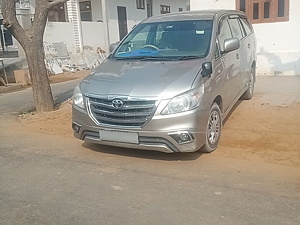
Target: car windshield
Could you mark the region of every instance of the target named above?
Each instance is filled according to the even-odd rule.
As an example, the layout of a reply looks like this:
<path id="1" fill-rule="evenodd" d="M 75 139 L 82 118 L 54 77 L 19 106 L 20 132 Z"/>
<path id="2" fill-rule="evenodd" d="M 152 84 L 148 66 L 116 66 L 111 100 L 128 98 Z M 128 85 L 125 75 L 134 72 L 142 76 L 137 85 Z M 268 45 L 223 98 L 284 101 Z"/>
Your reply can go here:
<path id="1" fill-rule="evenodd" d="M 212 20 L 188 20 L 186 21 L 173 21 L 153 23 L 143 23 L 138 25 L 122 42 L 111 57 L 115 59 L 130 59 L 153 60 L 157 59 L 168 60 L 183 60 L 204 57 L 208 54 L 210 46 L 212 30 Z"/>

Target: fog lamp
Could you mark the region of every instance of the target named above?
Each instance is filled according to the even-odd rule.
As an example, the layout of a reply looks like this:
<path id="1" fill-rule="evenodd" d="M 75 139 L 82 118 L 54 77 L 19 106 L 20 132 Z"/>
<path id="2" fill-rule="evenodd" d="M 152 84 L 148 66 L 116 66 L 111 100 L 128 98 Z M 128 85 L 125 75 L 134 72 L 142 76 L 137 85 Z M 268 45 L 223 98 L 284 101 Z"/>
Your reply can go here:
<path id="1" fill-rule="evenodd" d="M 81 127 L 82 126 L 78 124 L 74 122 L 73 121 L 72 126 L 73 130 L 77 133 L 78 133 Z"/>
<path id="2" fill-rule="evenodd" d="M 189 139 L 189 135 L 186 133 L 181 133 L 179 136 L 180 140 L 184 142 L 188 141 Z"/>
<path id="3" fill-rule="evenodd" d="M 169 134 L 176 142 L 180 144 L 184 144 L 192 142 L 194 139 L 194 137 L 188 132 L 175 132 L 177 133 L 173 133 Z"/>

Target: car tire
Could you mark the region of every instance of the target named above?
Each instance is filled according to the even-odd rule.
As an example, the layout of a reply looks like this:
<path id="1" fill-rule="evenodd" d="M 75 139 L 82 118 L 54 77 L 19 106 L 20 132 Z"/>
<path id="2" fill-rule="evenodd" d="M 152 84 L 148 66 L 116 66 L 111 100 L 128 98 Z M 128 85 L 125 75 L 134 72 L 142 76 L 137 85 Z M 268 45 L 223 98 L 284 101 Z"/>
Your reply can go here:
<path id="1" fill-rule="evenodd" d="M 244 100 L 250 100 L 253 96 L 254 90 L 255 74 L 255 69 L 252 67 L 251 69 L 249 82 L 248 83 L 248 88 L 242 96 L 241 99 Z"/>
<path id="2" fill-rule="evenodd" d="M 222 123 L 221 111 L 219 106 L 217 103 L 213 103 L 213 104 L 210 110 L 205 135 L 205 143 L 200 149 L 201 152 L 205 153 L 209 153 L 213 151 L 217 148 L 219 140 L 221 135 Z"/>

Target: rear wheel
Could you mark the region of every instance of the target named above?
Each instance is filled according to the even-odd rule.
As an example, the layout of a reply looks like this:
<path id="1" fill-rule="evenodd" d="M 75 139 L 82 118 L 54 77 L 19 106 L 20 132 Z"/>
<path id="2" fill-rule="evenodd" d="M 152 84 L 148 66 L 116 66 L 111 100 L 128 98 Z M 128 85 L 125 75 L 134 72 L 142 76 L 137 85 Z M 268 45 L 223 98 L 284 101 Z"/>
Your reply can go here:
<path id="1" fill-rule="evenodd" d="M 211 108 L 210 111 L 208 120 L 207 124 L 206 133 L 205 143 L 200 150 L 201 152 L 208 153 L 213 151 L 217 148 L 218 144 L 221 134 L 222 124 L 221 111 L 217 103 L 214 103 Z"/>
<path id="2" fill-rule="evenodd" d="M 255 69 L 253 68 L 251 68 L 250 76 L 248 84 L 248 88 L 244 94 L 243 94 L 241 98 L 244 100 L 249 100 L 253 97 L 254 89 L 255 73 Z"/>

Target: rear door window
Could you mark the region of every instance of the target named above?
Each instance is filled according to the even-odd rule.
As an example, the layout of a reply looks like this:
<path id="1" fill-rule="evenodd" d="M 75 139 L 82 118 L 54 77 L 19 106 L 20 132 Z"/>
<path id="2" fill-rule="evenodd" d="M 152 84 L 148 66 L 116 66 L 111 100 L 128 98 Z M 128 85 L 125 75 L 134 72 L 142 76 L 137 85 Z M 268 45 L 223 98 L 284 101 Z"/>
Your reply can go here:
<path id="1" fill-rule="evenodd" d="M 231 28 L 232 34 L 234 38 L 238 38 L 240 40 L 245 36 L 242 31 L 239 21 L 239 20 L 236 16 L 236 18 L 229 19 L 229 23 Z"/>
<path id="2" fill-rule="evenodd" d="M 252 33 L 252 30 L 249 23 L 246 18 L 241 18 L 240 20 L 245 32 L 247 36 Z"/>

